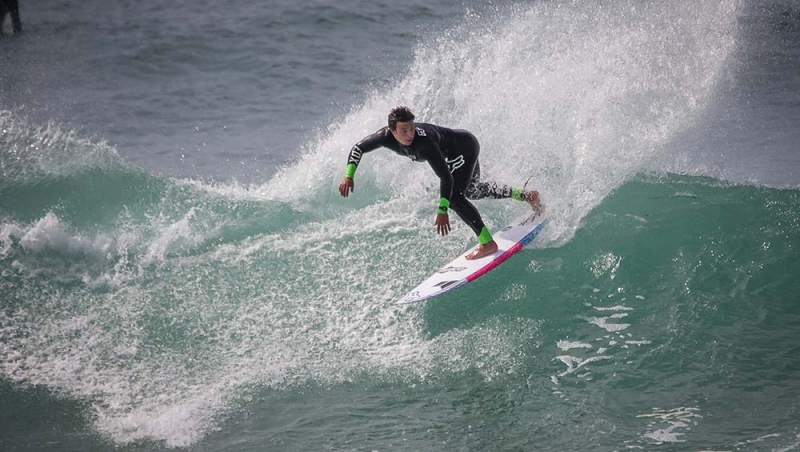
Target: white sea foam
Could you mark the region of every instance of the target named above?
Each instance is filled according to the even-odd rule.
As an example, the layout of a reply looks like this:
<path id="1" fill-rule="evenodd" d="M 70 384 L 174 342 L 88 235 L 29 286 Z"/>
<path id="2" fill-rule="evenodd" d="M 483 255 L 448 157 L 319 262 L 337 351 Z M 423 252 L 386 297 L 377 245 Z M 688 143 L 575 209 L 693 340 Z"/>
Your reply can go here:
<path id="1" fill-rule="evenodd" d="M 580 348 L 592 348 L 592 345 L 587 343 L 567 341 L 561 340 L 557 342 L 556 346 L 563 351 L 567 351 L 571 349 Z"/>
<path id="2" fill-rule="evenodd" d="M 630 327 L 630 324 L 625 324 L 613 323 L 609 322 L 610 318 L 602 317 L 592 317 L 587 319 L 588 322 L 597 326 L 609 332 L 616 332 L 624 330 Z"/>
<path id="3" fill-rule="evenodd" d="M 642 436 L 656 442 L 656 444 L 669 443 L 682 443 L 687 441 L 681 437 L 704 417 L 699 414 L 700 409 L 692 407 L 681 407 L 670 410 L 656 409 L 651 413 L 638 415 L 637 418 L 649 419 L 649 428 Z"/>
<path id="4" fill-rule="evenodd" d="M 102 257 L 115 252 L 113 239 L 102 233 L 92 238 L 87 238 L 78 234 L 74 234 L 67 230 L 58 216 L 49 211 L 46 215 L 28 228 L 14 223 L 3 224 L 0 230 L 0 240 L 3 244 L 3 255 L 8 255 L 14 242 L 18 242 L 22 249 L 29 252 L 54 251 L 66 253 L 94 255 Z"/>
<path id="5" fill-rule="evenodd" d="M 45 176 L 51 177 L 71 175 L 86 169 L 108 169 L 121 166 L 121 162 L 117 153 L 112 147 L 103 142 L 96 143 L 81 137 L 73 130 L 58 125 L 52 122 L 40 127 L 33 126 L 18 114 L 5 110 L 0 110 L 0 165 L 5 182 L 19 181 L 34 182 Z"/>

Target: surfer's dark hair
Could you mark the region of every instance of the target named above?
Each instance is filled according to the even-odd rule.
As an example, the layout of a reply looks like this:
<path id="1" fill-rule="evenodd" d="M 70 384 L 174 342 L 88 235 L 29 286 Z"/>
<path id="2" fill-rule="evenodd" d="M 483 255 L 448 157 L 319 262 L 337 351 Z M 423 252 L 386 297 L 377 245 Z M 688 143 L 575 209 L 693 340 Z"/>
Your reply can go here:
<path id="1" fill-rule="evenodd" d="M 392 109 L 388 116 L 388 125 L 391 130 L 396 130 L 396 124 L 399 122 L 408 122 L 413 121 L 415 117 L 408 107 L 403 106 L 399 106 L 393 109 Z"/>

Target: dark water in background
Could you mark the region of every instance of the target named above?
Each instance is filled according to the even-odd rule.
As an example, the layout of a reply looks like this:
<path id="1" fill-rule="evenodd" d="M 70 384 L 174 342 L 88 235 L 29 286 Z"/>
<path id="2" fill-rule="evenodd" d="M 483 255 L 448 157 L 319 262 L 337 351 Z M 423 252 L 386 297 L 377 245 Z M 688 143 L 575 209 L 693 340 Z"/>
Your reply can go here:
<path id="1" fill-rule="evenodd" d="M 3 106 L 39 125 L 52 120 L 84 135 L 110 142 L 129 162 L 166 175 L 262 181 L 274 171 L 276 165 L 295 160 L 298 150 L 316 134 L 365 98 L 371 86 L 384 84 L 408 69 L 416 43 L 422 36 L 434 36 L 432 27 L 446 27 L 457 23 L 466 11 L 461 2 L 439 2 L 434 8 L 421 0 L 403 3 L 363 1 L 349 2 L 238 1 L 229 5 L 211 1 L 173 2 L 44 1 L 22 6 L 28 33 L 15 43 L 4 42 L 3 55 L 15 64 L 2 67 Z"/>
<path id="2" fill-rule="evenodd" d="M 0 449 L 9 450 L 155 450 L 177 447 L 199 450 L 791 450 L 800 448 L 799 282 L 800 209 L 798 136 L 800 113 L 800 4 L 796 2 L 633 2 L 395 3 L 191 2 L 41 2 L 21 5 L 25 36 L 0 39 Z M 451 237 L 437 238 L 428 227 L 437 184 L 427 168 L 378 152 L 366 157 L 356 179 L 356 196 L 343 201 L 335 192 L 350 144 L 381 125 L 388 108 L 403 102 L 425 120 L 472 130 L 481 138 L 485 176 L 514 185 L 532 176 L 548 205 L 550 223 L 530 249 L 472 286 L 421 306 L 400 309 L 392 303 L 473 238 L 459 223 Z M 477 206 L 495 229 L 521 212 L 517 202 L 480 201 Z"/>

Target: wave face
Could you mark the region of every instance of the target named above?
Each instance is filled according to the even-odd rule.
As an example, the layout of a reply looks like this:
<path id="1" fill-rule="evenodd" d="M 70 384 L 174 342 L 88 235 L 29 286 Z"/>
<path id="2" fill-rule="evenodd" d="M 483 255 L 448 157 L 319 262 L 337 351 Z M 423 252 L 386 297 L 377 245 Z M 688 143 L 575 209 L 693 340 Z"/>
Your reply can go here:
<path id="1" fill-rule="evenodd" d="M 657 404 L 660 378 L 677 383 L 690 362 L 711 362 L 698 375 L 721 374 L 736 384 L 750 381 L 730 369 L 761 370 L 755 350 L 783 354 L 791 342 L 780 333 L 793 314 L 800 202 L 796 191 L 731 185 L 698 177 L 640 174 L 670 140 L 703 110 L 736 44 L 738 2 L 572 2 L 511 8 L 490 17 L 466 16 L 462 24 L 420 45 L 406 73 L 392 87 L 380 89 L 305 147 L 300 158 L 261 187 L 157 177 L 125 162 L 110 145 L 83 139 L 57 125 L 35 126 L 9 112 L 0 113 L 0 289 L 0 368 L 4 378 L 88 402 L 92 427 L 118 446 L 157 440 L 171 447 L 194 446 L 262 391 L 289 392 L 299 388 L 350 384 L 422 386 L 421 396 L 441 384 L 547 388 L 525 396 L 511 413 L 533 419 L 559 418 L 568 409 L 563 402 L 588 386 L 598 398 L 639 386 L 657 394 L 635 418 L 598 405 L 586 406 L 595 427 L 614 422 L 639 433 L 608 439 L 615 446 L 681 439 L 686 426 L 717 407 Z M 529 178 L 547 202 L 550 222 L 534 247 L 465 290 L 417 308 L 398 308 L 393 302 L 473 239 L 468 228 L 457 223 L 450 239 L 436 238 L 430 225 L 437 185 L 429 169 L 376 150 L 359 166 L 355 197 L 340 199 L 333 188 L 344 166 L 344 149 L 382 125 L 380 118 L 395 104 L 412 104 L 420 120 L 472 130 L 481 140 L 483 177 L 518 186 Z M 510 201 L 480 201 L 478 206 L 491 228 L 501 227 L 523 207 Z M 578 450 L 585 445 L 577 433 L 554 440 L 552 447 Z M 420 434 L 414 439 L 421 449 L 443 439 Z M 524 425 L 508 426 L 508 437 L 525 438 Z M 460 397 L 484 397 L 459 388 Z M 749 323 L 732 325 L 742 315 Z"/>

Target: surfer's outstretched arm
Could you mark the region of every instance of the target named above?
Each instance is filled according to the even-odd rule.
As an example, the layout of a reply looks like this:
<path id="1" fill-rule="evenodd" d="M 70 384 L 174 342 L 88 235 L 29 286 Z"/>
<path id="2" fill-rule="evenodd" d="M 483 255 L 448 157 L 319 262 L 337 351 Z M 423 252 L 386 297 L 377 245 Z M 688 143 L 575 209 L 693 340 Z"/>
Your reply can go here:
<path id="1" fill-rule="evenodd" d="M 446 235 L 450 232 L 451 228 L 449 220 L 449 208 L 452 200 L 454 179 L 451 173 L 444 157 L 435 144 L 435 151 L 428 154 L 428 163 L 440 180 L 440 196 L 435 223 L 437 229 L 437 233 L 441 235 Z"/>
<path id="2" fill-rule="evenodd" d="M 386 128 L 383 128 L 366 137 L 354 145 L 351 149 L 348 155 L 347 165 L 344 177 L 340 183 L 339 188 L 339 192 L 343 197 L 347 197 L 349 193 L 354 191 L 354 175 L 363 155 L 384 145 L 386 138 Z"/>

